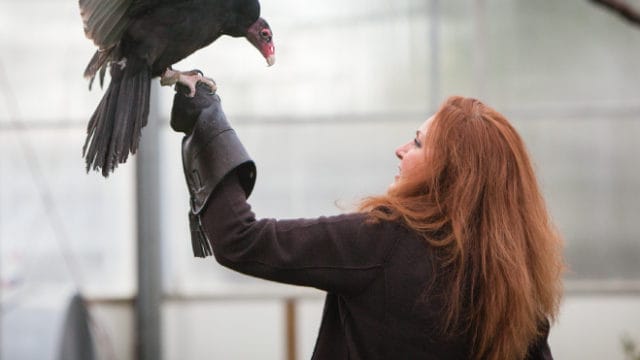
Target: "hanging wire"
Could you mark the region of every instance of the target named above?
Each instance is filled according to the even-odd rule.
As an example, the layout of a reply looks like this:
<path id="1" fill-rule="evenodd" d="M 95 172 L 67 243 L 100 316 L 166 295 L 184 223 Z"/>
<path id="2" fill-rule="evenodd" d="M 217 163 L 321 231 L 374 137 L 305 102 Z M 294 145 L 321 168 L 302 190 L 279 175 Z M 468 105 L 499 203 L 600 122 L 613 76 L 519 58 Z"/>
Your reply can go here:
<path id="1" fill-rule="evenodd" d="M 36 191 L 39 197 L 46 216 L 53 231 L 54 238 L 63 260 L 76 290 L 80 292 L 83 282 L 80 266 L 75 255 L 71 249 L 68 233 L 57 208 L 44 173 L 37 159 L 36 152 L 26 135 L 26 131 L 20 131 L 18 138 L 20 147 L 22 150 L 31 176 L 36 186 Z M 27 130 L 21 120 L 21 114 L 18 104 L 18 100 L 11 86 L 2 60 L 0 58 L 0 84 L 4 84 L 0 89 L 2 93 L 9 118 L 9 122 L 18 130 Z"/>

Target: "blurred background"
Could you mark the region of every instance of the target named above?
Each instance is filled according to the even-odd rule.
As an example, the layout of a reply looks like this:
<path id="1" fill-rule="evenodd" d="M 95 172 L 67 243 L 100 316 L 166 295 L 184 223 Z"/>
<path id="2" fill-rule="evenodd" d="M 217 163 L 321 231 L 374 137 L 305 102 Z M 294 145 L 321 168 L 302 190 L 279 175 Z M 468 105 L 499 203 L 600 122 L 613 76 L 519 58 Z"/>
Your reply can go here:
<path id="1" fill-rule="evenodd" d="M 291 218 L 335 214 L 347 211 L 363 196 L 384 192 L 396 172 L 395 146 L 404 143 L 448 95 L 476 96 L 506 115 L 525 138 L 551 212 L 566 240 L 566 291 L 559 320 L 550 333 L 550 346 L 557 359 L 626 359 L 624 343 L 633 340 L 640 346 L 640 83 L 640 28 L 585 0 L 326 0 L 320 1 L 262 0 L 262 14 L 270 23 L 275 35 L 277 62 L 271 69 L 247 41 L 226 37 L 175 66 L 184 70 L 199 68 L 217 81 L 227 114 L 258 166 L 258 181 L 250 201 L 259 217 Z M 96 85 L 90 93 L 82 73 L 95 48 L 84 35 L 76 0 L 0 0 L 0 359 L 59 359 L 68 328 L 67 311 L 72 294 L 81 293 L 89 312 L 97 359 L 310 359 L 323 305 L 323 292 L 274 284 L 231 273 L 211 259 L 193 259 L 187 221 L 188 199 L 180 157 L 181 135 L 170 131 L 168 120 L 173 91 L 154 82 L 150 125 L 143 130 L 141 151 L 106 180 L 94 172 L 86 174 L 81 154 L 86 124 L 103 93 Z M 625 1 L 640 10 L 639 0 Z"/>

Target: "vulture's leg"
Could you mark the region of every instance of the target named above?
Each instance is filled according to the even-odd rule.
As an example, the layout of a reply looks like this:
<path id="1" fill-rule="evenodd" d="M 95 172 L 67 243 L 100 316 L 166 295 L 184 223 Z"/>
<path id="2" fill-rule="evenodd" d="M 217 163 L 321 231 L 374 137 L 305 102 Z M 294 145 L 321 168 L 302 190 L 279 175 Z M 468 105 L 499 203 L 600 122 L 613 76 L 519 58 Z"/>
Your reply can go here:
<path id="1" fill-rule="evenodd" d="M 194 70 L 182 72 L 167 68 L 161 77 L 160 81 L 162 86 L 169 86 L 177 84 L 175 83 L 180 83 L 190 88 L 190 97 L 194 96 L 196 92 L 196 85 L 198 82 L 202 82 L 209 86 L 214 93 L 217 89 L 216 83 L 213 79 L 203 76 L 202 72 L 198 70 Z"/>

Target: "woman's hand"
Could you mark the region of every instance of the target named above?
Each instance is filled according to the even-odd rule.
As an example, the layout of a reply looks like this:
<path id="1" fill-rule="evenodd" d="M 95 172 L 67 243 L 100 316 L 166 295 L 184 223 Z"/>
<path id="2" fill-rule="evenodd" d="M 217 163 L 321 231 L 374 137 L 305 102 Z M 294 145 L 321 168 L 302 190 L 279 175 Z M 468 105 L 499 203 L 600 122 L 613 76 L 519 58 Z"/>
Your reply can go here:
<path id="1" fill-rule="evenodd" d="M 203 110 L 213 107 L 220 107 L 220 98 L 216 93 L 212 93 L 209 86 L 201 82 L 196 85 L 196 92 L 193 97 L 189 97 L 189 88 L 180 84 L 176 84 L 175 88 L 176 92 L 174 96 L 170 125 L 173 130 L 178 132 L 182 132 L 188 135 L 192 132 L 196 122 Z"/>

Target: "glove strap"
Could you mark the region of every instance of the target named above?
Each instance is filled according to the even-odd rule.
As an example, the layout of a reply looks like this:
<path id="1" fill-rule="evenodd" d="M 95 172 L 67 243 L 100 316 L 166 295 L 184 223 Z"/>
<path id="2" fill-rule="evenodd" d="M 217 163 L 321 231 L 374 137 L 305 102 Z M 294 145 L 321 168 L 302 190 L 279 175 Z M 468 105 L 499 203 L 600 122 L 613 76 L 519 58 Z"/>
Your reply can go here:
<path id="1" fill-rule="evenodd" d="M 204 231 L 200 220 L 200 216 L 196 215 L 191 211 L 189 211 L 189 220 L 191 235 L 191 239 L 194 256 L 202 258 L 213 255 L 213 251 L 212 246 L 209 240 Z"/>

